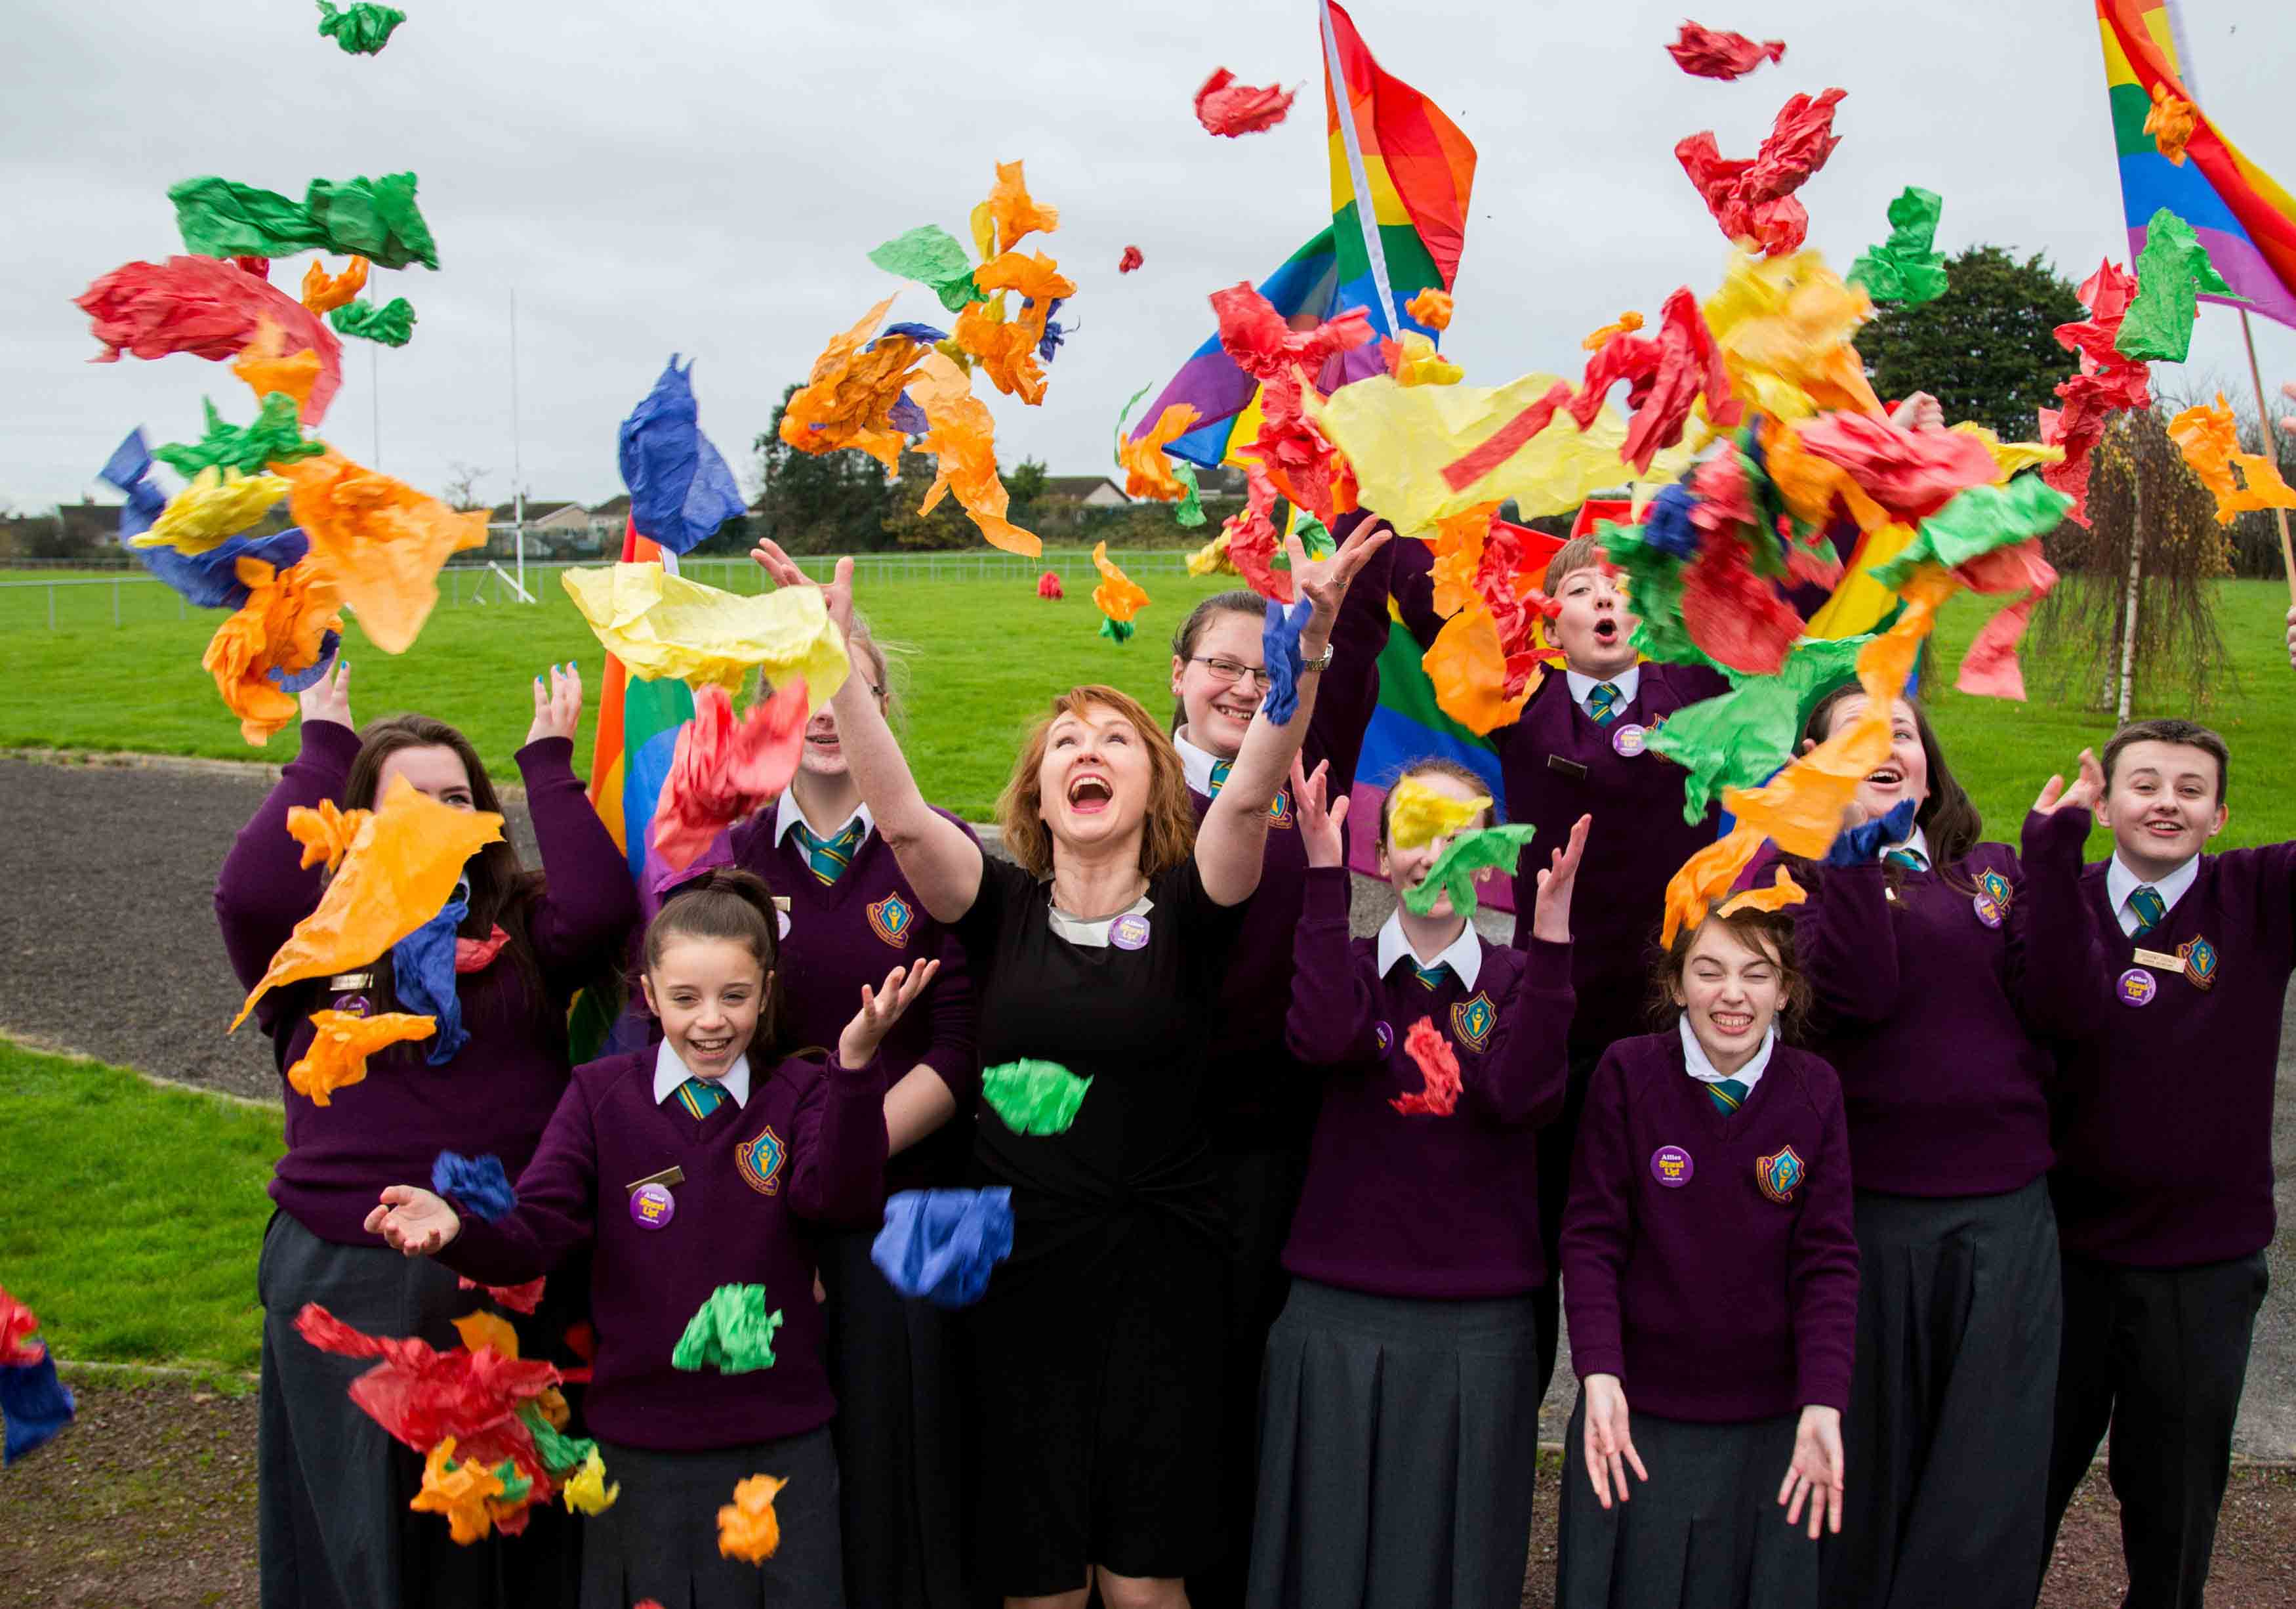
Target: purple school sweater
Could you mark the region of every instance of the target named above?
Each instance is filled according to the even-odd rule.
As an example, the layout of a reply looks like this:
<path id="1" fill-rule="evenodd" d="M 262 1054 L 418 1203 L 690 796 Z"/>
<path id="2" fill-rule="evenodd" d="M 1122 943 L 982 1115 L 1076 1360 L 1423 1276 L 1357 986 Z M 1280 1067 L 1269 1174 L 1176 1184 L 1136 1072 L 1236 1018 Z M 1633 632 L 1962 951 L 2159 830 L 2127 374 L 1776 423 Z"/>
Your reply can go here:
<path id="1" fill-rule="evenodd" d="M 457 982 L 468 1045 L 442 1067 L 427 1064 L 430 1040 L 388 1047 L 370 1056 L 365 1080 L 336 1092 L 326 1108 L 284 1087 L 283 1071 L 302 1055 L 311 1038 L 309 1014 L 334 1004 L 324 978 L 271 991 L 257 1006 L 256 1022 L 271 1038 L 283 1076 L 286 1149 L 269 1187 L 275 1203 L 321 1238 L 350 1245 L 379 1245 L 362 1223 L 383 1186 L 428 1178 L 440 1151 L 496 1155 L 512 1178 L 525 1165 L 568 1084 L 567 1008 L 574 990 L 611 965 L 637 917 L 636 898 L 627 867 L 571 769 L 571 741 L 545 738 L 517 752 L 546 876 L 546 889 L 529 907 L 528 930 L 544 989 L 530 994 L 507 955 Z M 242 984 L 251 988 L 296 924 L 316 907 L 324 886 L 319 868 L 299 869 L 301 849 L 284 828 L 288 809 L 339 799 L 359 744 L 356 733 L 335 722 L 304 723 L 301 751 L 234 843 L 220 873 L 215 900 L 226 952 Z"/>
<path id="2" fill-rule="evenodd" d="M 1666 885 L 1681 864 L 1717 838 L 1718 812 L 1710 809 L 1694 822 L 1685 821 L 1686 772 L 1648 748 L 1619 753 L 1617 735 L 1629 727 L 1652 727 L 1681 708 L 1728 692 L 1727 679 L 1707 669 L 1644 662 L 1635 697 L 1609 727 L 1599 726 L 1573 701 L 1564 671 L 1550 667 L 1515 721 L 1489 734 L 1501 762 L 1506 817 L 1537 829 L 1514 876 L 1517 948 L 1528 946 L 1538 871 L 1564 843 L 1579 815 L 1592 815 L 1572 914 L 1576 1011 L 1570 1036 L 1574 1061 L 1586 1065 L 1614 1040 L 1644 1032 Z M 1443 621 L 1432 611 L 1431 550 L 1414 541 L 1396 563 L 1397 607 L 1423 644 L 1431 644 Z"/>
<path id="3" fill-rule="evenodd" d="M 931 989 L 889 1032 L 878 1055 L 887 1088 L 919 1064 L 929 1065 L 948 1088 L 958 1108 L 950 1122 L 888 1162 L 888 1192 L 958 1184 L 971 1153 L 970 1127 L 978 1094 L 977 1009 L 961 945 L 927 915 L 881 834 L 870 832 L 836 882 L 825 885 L 812 873 L 794 833 L 774 843 L 775 809 L 769 806 L 718 834 L 692 866 L 674 874 L 649 876 L 645 902 L 651 915 L 665 891 L 708 868 L 730 865 L 752 872 L 789 904 L 780 963 L 782 993 L 790 1018 L 784 1043 L 832 1048 L 860 1005 L 860 987 L 880 988 L 890 968 L 938 957 L 942 966 Z"/>
<path id="4" fill-rule="evenodd" d="M 2027 916 L 2017 855 L 2005 845 L 1980 842 L 1955 869 L 1964 885 L 1988 878 L 2006 910 L 1991 924 L 1979 911 L 1979 898 L 1936 871 L 1903 871 L 1892 899 L 1889 869 L 1878 861 L 1852 867 L 1795 867 L 1809 896 L 1795 911 L 1799 963 L 1811 981 L 1818 1003 L 1811 1048 L 1838 1071 L 1845 1099 L 1857 1188 L 1918 1197 L 1980 1196 L 2017 1190 L 2047 1172 L 2052 1160 L 2046 1095 L 2054 1059 L 2034 1030 L 2048 1026 L 2047 1013 L 2026 989 Z M 1768 883 L 1767 849 L 1751 875 Z"/>
<path id="5" fill-rule="evenodd" d="M 812 1293 L 816 1260 L 806 1224 L 865 1222 L 879 1210 L 886 1141 L 878 1065 L 849 1070 L 808 1057 L 791 1057 L 767 1072 L 753 1065 L 747 1105 L 724 1101 L 707 1119 L 694 1120 L 673 1096 L 653 1102 L 655 1051 L 613 1056 L 579 1067 L 516 1186 L 518 1207 L 497 1224 L 464 1215 L 461 1235 L 439 1256 L 443 1264 L 480 1283 L 507 1286 L 546 1275 L 578 1247 L 594 1244 L 589 1306 L 598 1343 L 585 1409 L 589 1430 L 608 1441 L 661 1452 L 705 1450 L 802 1434 L 829 1421 L 836 1408 L 823 1361 L 823 1322 Z M 770 1368 L 734 1375 L 674 1369 L 670 1359 L 689 1321 L 718 1286 L 762 1284 L 768 1309 L 783 1314 Z M 629 1207 L 630 1186 L 676 1167 L 685 1178 L 668 1186 L 675 1211 L 660 1227 L 644 1227 Z"/>
<path id="6" fill-rule="evenodd" d="M 1354 1291 L 1408 1299 L 1461 1300 L 1522 1295 L 1547 1279 L 1538 1219 L 1535 1130 L 1560 1111 L 1567 1080 L 1566 1032 L 1571 1008 L 1570 945 L 1534 940 L 1527 953 L 1480 942 L 1481 964 L 1473 990 L 1449 970 L 1431 989 L 1401 960 L 1386 978 L 1378 975 L 1375 939 L 1349 940 L 1349 877 L 1344 867 L 1308 870 L 1286 1035 L 1293 1055 L 1326 1075 L 1301 1200 L 1282 1260 L 1292 1274 Z M 1411 1025 L 1430 1018 L 1459 1059 L 1463 1093 L 1452 1115 L 1404 1115 L 1391 1100 L 1423 1090 L 1425 1080 L 1404 1047 Z"/>
<path id="7" fill-rule="evenodd" d="M 1247 907 L 1225 979 L 1212 1051 L 1218 1063 L 1210 1089 L 1218 1113 L 1214 1139 L 1223 1149 L 1250 1149 L 1263 1145 L 1295 1151 L 1305 1144 L 1319 1095 L 1316 1077 L 1296 1064 L 1285 1045 L 1285 1007 L 1291 997 L 1296 930 L 1310 873 L 1288 783 L 1273 802 L 1259 884 Z M 1326 799 L 1345 798 L 1354 784 L 1365 730 L 1379 694 L 1378 657 L 1387 641 L 1389 576 L 1394 551 L 1406 544 L 1392 538 L 1357 574 L 1332 623 L 1332 667 L 1324 674 L 1301 751 L 1304 771 L 1327 762 Z M 1368 516 L 1342 516 L 1334 529 L 1341 540 Z M 1190 791 L 1199 823 L 1210 807 L 1211 796 Z"/>
<path id="8" fill-rule="evenodd" d="M 2057 1165 L 2051 1180 L 2063 1250 L 2086 1258 L 2138 1267 L 2180 1267 L 2246 1257 L 2269 1246 L 2276 1232 L 2272 1121 L 2284 1006 L 2296 957 L 2296 843 L 2202 856 L 2197 877 L 2157 930 L 2139 940 L 2122 932 L 2105 889 L 2106 863 L 2080 865 L 2089 819 L 2079 811 L 2027 817 L 2023 841 L 2032 930 L 2029 973 L 2037 993 L 2051 996 L 2082 1029 L 2062 1039 L 2055 1114 Z M 2130 1005 L 2119 981 L 2134 968 L 2148 973 L 2152 988 L 2142 1005 Z M 2136 957 L 2137 948 L 2185 956 L 2182 973 Z"/>
<path id="9" fill-rule="evenodd" d="M 1609 1049 L 1594 1074 L 1581 1121 L 1561 1243 L 1564 1303 L 1576 1372 L 1617 1375 L 1632 1409 L 1676 1419 L 1723 1424 L 1775 1417 L 1813 1404 L 1847 1410 L 1857 1309 L 1858 1262 L 1841 1084 L 1820 1057 L 1781 1044 L 1742 1108 L 1726 1116 L 1687 1071 L 1678 1030 L 1624 1039 Z"/>

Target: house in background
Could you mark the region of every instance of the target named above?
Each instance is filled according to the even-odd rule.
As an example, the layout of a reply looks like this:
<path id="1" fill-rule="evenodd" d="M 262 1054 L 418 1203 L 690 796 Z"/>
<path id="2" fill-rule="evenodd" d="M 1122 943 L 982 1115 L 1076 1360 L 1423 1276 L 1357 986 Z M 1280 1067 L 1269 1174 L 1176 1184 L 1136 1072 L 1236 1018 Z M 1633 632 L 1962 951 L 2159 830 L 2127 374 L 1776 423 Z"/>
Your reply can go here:
<path id="1" fill-rule="evenodd" d="M 1041 499 L 1045 505 L 1087 508 L 1125 507 L 1132 501 L 1115 480 L 1104 475 L 1047 476 Z"/>

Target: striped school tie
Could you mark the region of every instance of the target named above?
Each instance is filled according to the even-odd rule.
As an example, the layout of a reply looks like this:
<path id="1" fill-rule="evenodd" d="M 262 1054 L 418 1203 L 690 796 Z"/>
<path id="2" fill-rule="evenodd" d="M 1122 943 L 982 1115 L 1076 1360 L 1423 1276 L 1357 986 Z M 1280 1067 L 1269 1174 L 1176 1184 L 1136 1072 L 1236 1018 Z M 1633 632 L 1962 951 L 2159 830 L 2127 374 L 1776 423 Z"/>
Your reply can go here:
<path id="1" fill-rule="evenodd" d="M 1234 761 L 1226 759 L 1214 761 L 1210 771 L 1209 796 L 1216 799 L 1232 772 Z"/>
<path id="2" fill-rule="evenodd" d="M 1413 965 L 1416 979 L 1422 987 L 1431 992 L 1439 988 L 1451 970 L 1447 963 L 1439 962 L 1431 967 L 1421 966 L 1414 961 Z"/>
<path id="3" fill-rule="evenodd" d="M 2147 935 L 2165 919 L 2168 908 L 2165 900 L 2152 885 L 2144 885 L 2134 890 L 2125 903 L 2138 921 L 2133 935 L 2140 938 Z"/>
<path id="4" fill-rule="evenodd" d="M 729 1097 L 720 1084 L 690 1075 L 673 1093 L 688 1113 L 698 1120 L 705 1119 Z"/>
<path id="5" fill-rule="evenodd" d="M 1707 1091 L 1721 1112 L 1726 1116 L 1740 1108 L 1750 1092 L 1748 1085 L 1734 1077 L 1706 1084 Z"/>
<path id="6" fill-rule="evenodd" d="M 825 839 L 815 835 L 801 820 L 793 825 L 793 832 L 814 874 L 824 885 L 833 885 L 850 865 L 865 833 L 864 823 L 857 817 L 842 832 Z"/>
<path id="7" fill-rule="evenodd" d="M 1587 706 L 1589 716 L 1598 726 L 1606 727 L 1612 723 L 1624 702 L 1620 689 L 1614 684 L 1607 681 L 1596 685 L 1589 693 Z"/>
<path id="8" fill-rule="evenodd" d="M 1928 869 L 1927 861 L 1920 850 L 1907 846 L 1901 846 L 1889 850 L 1882 858 L 1886 863 L 1911 871 L 1923 871 Z"/>

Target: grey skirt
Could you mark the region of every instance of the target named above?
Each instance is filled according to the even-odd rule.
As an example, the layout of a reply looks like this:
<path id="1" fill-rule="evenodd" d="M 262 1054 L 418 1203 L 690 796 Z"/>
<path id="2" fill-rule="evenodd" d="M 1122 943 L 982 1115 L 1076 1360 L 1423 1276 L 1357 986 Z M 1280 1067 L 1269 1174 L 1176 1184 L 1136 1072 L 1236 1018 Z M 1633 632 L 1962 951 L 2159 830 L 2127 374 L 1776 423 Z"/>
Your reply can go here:
<path id="1" fill-rule="evenodd" d="M 1817 1603 L 1819 1547 L 1802 1527 L 1788 1527 L 1775 1497 L 1792 1460 L 1800 1414 L 1736 1424 L 1696 1423 L 1633 1412 L 1630 1434 L 1649 1481 L 1628 1475 L 1632 1496 L 1605 1511 L 1593 1493 L 1584 1452 L 1585 1402 L 1582 1390 L 1567 1433 L 1560 1503 L 1556 1605 L 1559 1609 L 1810 1609 Z"/>
<path id="2" fill-rule="evenodd" d="M 829 1431 L 825 1428 L 777 1441 L 697 1452 L 659 1452 L 599 1442 L 609 1479 L 622 1490 L 604 1514 L 587 1519 L 582 1563 L 581 1609 L 628 1609 L 645 1598 L 683 1609 L 843 1609 L 837 1467 Z M 719 1555 L 718 1516 L 740 1481 L 762 1473 L 788 1481 L 774 1502 L 782 1538 L 776 1553 L 758 1565 Z"/>
<path id="3" fill-rule="evenodd" d="M 1268 1342 L 1261 1392 L 1259 1475 L 1247 1601 L 1252 1609 L 1518 1609 L 1527 1568 L 1538 1452 L 1537 1332 L 1530 1297 L 1459 1301 L 1385 1299 L 1297 1279 Z"/>

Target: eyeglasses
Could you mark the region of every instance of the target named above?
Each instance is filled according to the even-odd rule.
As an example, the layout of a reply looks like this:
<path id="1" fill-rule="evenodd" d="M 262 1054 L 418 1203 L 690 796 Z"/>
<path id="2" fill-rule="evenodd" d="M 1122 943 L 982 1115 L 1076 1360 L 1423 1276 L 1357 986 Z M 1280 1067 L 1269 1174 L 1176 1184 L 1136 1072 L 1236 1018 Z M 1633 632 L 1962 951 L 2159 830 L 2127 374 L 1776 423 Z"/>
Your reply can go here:
<path id="1" fill-rule="evenodd" d="M 1250 667 L 1225 657 L 1192 656 L 1187 662 L 1203 665 L 1215 679 L 1225 685 L 1233 685 L 1249 677 L 1258 691 L 1265 692 L 1272 686 L 1272 678 L 1264 669 Z"/>

